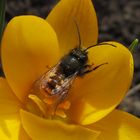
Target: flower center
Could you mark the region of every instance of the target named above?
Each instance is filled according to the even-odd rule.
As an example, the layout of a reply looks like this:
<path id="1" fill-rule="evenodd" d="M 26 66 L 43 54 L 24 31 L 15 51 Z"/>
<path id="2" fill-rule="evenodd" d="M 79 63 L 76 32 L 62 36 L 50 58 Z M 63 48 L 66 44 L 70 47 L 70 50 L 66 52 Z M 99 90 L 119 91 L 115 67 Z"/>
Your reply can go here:
<path id="1" fill-rule="evenodd" d="M 48 119 L 57 118 L 67 118 L 66 112 L 70 107 L 70 103 L 66 98 L 64 92 L 65 94 L 65 90 L 63 90 L 63 79 L 62 75 L 58 75 L 53 73 L 46 72 L 48 73 L 43 74 L 37 81 L 35 81 L 29 94 L 28 97 L 26 104 L 27 110 L 38 115 Z M 60 91 L 60 92 L 57 91 L 61 90 Z"/>

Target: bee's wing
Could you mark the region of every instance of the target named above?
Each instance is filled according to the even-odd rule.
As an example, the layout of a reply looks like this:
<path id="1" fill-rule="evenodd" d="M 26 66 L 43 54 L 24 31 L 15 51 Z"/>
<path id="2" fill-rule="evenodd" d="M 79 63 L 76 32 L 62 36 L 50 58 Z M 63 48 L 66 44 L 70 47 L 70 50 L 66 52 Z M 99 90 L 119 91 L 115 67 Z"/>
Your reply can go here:
<path id="1" fill-rule="evenodd" d="M 57 93 L 57 99 L 54 105 L 54 109 L 55 111 L 53 112 L 56 112 L 57 107 L 63 100 L 64 102 L 64 100 L 67 96 L 70 89 L 74 81 L 77 76 L 77 73 L 75 73 L 75 74 L 65 79 L 63 84 L 62 85 L 61 89 L 60 90 L 58 95 Z"/>
<path id="2" fill-rule="evenodd" d="M 44 82 L 44 86 L 50 78 L 50 76 L 56 75 L 56 74 L 58 70 L 58 68 L 60 64 L 60 63 L 61 62 L 57 63 L 54 67 L 50 68 L 50 70 L 43 74 L 38 81 L 41 81 L 38 83 L 42 83 L 43 84 Z"/>
<path id="3" fill-rule="evenodd" d="M 65 79 L 63 84 L 62 85 L 60 89 L 57 90 L 60 90 L 56 92 L 59 93 L 57 95 L 57 99 L 56 103 L 57 105 L 61 102 L 66 98 L 71 87 L 77 75 L 77 73 L 75 73 L 75 74 Z"/>
<path id="4" fill-rule="evenodd" d="M 43 74 L 42 79 L 43 77 L 47 79 L 47 76 L 49 79 L 50 75 L 51 75 L 56 73 L 60 64 L 60 63 L 61 62 L 57 63 L 54 67 L 50 68 L 50 70 Z"/>
<path id="5" fill-rule="evenodd" d="M 65 78 L 64 82 L 65 83 L 61 86 L 65 88 L 70 88 L 72 84 L 76 78 L 77 77 L 77 73 L 75 73 L 75 74 L 67 78 Z"/>
<path id="6" fill-rule="evenodd" d="M 42 75 L 40 75 L 42 76 L 38 78 L 40 79 L 37 79 L 34 83 L 32 88 L 36 90 L 39 90 L 43 84 L 45 86 L 50 77 L 50 75 L 52 75 L 56 73 L 58 69 L 60 63 L 59 63 L 57 64 L 53 67 L 49 69 L 50 70 L 46 72 Z"/>

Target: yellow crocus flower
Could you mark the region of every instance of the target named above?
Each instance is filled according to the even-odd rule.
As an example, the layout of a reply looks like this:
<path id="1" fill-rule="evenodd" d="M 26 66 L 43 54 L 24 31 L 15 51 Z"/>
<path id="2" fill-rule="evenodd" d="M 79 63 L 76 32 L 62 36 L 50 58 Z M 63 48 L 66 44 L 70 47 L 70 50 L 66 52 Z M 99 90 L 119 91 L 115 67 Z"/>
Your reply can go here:
<path id="1" fill-rule="evenodd" d="M 140 120 L 137 118 L 127 113 L 114 109 L 120 102 L 129 88 L 133 75 L 133 59 L 130 51 L 121 44 L 113 41 L 107 42 L 116 46 L 115 48 L 110 45 L 103 45 L 91 48 L 88 52 L 89 64 L 93 63 L 96 65 L 107 62 L 108 64 L 88 74 L 83 77 L 79 77 L 75 80 L 69 93 L 69 100 L 71 105 L 66 112 L 66 119 L 48 119 L 43 117 L 38 113 L 40 110 L 36 112 L 38 106 L 34 105 L 30 109 L 30 111 L 26 108 L 28 104 L 27 99 L 34 83 L 42 74 L 48 70 L 47 66 L 53 66 L 58 63 L 61 57 L 67 53 L 78 44 L 78 40 L 77 31 L 73 19 L 77 22 L 81 36 L 82 44 L 85 48 L 91 45 L 95 45 L 97 43 L 98 33 L 96 14 L 93 6 L 91 0 L 61 0 L 51 12 L 46 20 L 35 16 L 21 16 L 13 18 L 6 27 L 3 37 L 1 55 L 2 63 L 5 75 L 5 78 L 0 77 L 0 140 L 55 140 L 53 139 L 62 140 L 66 139 L 69 140 L 116 140 L 140 140 Z M 37 103 L 41 106 L 40 100 Z"/>

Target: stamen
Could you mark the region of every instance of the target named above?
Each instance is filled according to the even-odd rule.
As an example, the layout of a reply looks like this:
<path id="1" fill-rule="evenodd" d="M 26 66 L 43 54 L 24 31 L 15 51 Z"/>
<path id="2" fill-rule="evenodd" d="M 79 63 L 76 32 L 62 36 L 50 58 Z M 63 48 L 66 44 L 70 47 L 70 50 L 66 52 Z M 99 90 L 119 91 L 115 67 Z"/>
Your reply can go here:
<path id="1" fill-rule="evenodd" d="M 30 98 L 28 99 L 31 99 L 38 107 L 45 117 L 46 115 L 46 111 L 47 109 L 44 103 L 35 95 L 30 94 L 28 97 Z"/>
<path id="2" fill-rule="evenodd" d="M 65 113 L 65 111 L 69 109 L 71 104 L 68 100 L 66 100 L 62 101 L 59 105 L 58 103 L 57 109 L 55 103 L 55 102 L 58 97 L 56 96 L 49 96 L 46 94 L 45 94 L 44 90 L 43 90 L 39 88 L 37 88 L 36 83 L 35 85 L 36 87 L 31 90 L 32 91 L 31 94 L 28 95 L 28 99 L 31 99 L 29 100 L 28 100 L 27 105 L 28 110 L 35 114 L 43 117 L 49 119 L 57 119 L 61 118 L 64 119 L 68 116 Z M 33 111 L 34 109 L 35 109 L 35 111 Z M 36 110 L 40 110 L 38 111 L 36 111 Z"/>
<path id="3" fill-rule="evenodd" d="M 68 101 L 66 101 L 62 103 L 57 107 L 59 108 L 67 110 L 70 108 L 71 103 Z"/>
<path id="4" fill-rule="evenodd" d="M 62 118 L 66 118 L 67 117 L 63 110 L 58 110 L 60 109 L 56 110 L 55 114 L 60 117 Z"/>

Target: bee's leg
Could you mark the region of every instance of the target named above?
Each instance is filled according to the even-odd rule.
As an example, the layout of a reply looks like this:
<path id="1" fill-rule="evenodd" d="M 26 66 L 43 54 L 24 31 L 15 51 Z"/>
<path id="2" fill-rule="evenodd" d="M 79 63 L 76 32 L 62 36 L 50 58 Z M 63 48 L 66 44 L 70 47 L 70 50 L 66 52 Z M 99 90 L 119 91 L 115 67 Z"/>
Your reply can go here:
<path id="1" fill-rule="evenodd" d="M 99 65 L 98 65 L 95 67 L 91 69 L 81 71 L 79 74 L 79 76 L 82 76 L 95 70 L 101 66 L 109 63 L 104 63 Z M 85 66 L 90 68 L 92 65 L 87 66 L 89 65 L 87 65 Z"/>
<path id="2" fill-rule="evenodd" d="M 92 68 L 94 64 L 87 64 L 85 65 L 84 65 L 82 69 L 80 71 L 78 75 L 81 76 L 83 76 L 85 71 L 87 71 Z"/>
<path id="3" fill-rule="evenodd" d="M 90 68 L 89 69 L 95 64 L 88 65 L 90 64 L 86 64 L 84 67 L 84 69 Z"/>

